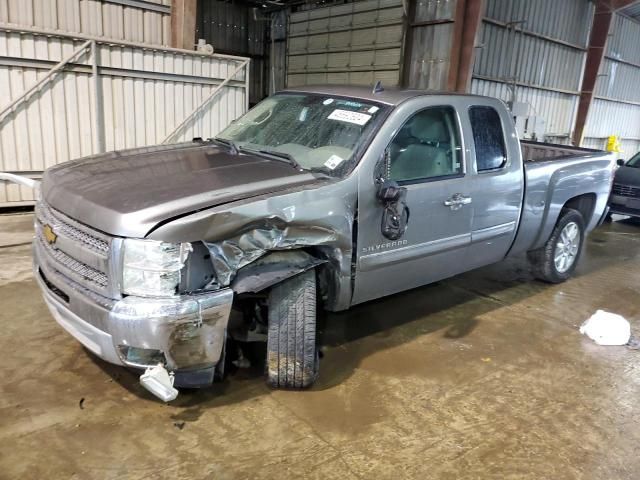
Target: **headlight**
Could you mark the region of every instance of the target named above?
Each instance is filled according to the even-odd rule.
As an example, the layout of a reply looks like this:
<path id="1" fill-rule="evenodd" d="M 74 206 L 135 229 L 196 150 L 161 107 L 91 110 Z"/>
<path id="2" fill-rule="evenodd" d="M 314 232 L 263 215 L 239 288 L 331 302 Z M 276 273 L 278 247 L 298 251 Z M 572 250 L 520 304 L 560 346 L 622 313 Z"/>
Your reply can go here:
<path id="1" fill-rule="evenodd" d="M 187 243 L 176 244 L 150 240 L 125 239 L 123 247 L 122 290 L 123 294 L 146 297 L 164 297 L 176 295 L 180 280 L 181 271 L 184 266 L 188 256 L 192 249 L 191 244 Z"/>

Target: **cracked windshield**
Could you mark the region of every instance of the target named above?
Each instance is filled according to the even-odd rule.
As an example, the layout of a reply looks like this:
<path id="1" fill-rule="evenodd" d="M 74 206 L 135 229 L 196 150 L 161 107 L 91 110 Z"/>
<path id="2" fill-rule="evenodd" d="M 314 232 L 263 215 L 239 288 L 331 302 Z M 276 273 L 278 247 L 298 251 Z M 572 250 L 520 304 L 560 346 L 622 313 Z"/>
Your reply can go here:
<path id="1" fill-rule="evenodd" d="M 288 162 L 298 168 L 323 171 L 327 173 L 342 174 L 349 170 L 354 153 L 370 133 L 385 107 L 377 104 L 318 95 L 302 94 L 279 94 L 263 101 L 220 133 L 215 140 L 228 145 L 231 149 L 243 152 L 258 154 L 278 160 Z"/>

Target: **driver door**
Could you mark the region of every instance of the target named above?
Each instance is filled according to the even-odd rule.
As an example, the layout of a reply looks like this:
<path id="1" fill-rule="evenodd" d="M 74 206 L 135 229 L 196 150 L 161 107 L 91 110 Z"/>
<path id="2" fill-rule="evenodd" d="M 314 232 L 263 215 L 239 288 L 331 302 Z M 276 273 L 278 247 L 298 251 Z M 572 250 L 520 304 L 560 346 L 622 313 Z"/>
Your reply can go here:
<path id="1" fill-rule="evenodd" d="M 362 175 L 359 182 L 357 260 L 353 304 L 362 302 L 409 289 L 443 279 L 464 271 L 466 266 L 465 258 L 471 239 L 472 201 L 460 123 L 456 109 L 451 106 L 427 106 L 423 108 L 416 107 L 395 122 L 400 125 L 381 159 L 382 167 L 376 166 L 384 178 L 367 178 L 367 174 Z M 410 211 L 406 229 L 398 240 L 390 240 L 382 234 L 381 222 L 384 208 L 376 193 L 382 180 L 393 180 L 406 189 L 406 205 Z"/>

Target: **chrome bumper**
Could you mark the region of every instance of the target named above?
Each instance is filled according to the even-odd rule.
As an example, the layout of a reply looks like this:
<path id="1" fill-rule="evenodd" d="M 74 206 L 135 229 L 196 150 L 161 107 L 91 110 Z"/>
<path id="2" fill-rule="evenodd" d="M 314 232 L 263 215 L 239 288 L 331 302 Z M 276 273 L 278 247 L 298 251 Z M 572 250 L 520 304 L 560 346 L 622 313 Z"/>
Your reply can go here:
<path id="1" fill-rule="evenodd" d="M 222 357 L 226 336 L 226 330 L 234 293 L 229 289 L 198 295 L 190 295 L 163 299 L 134 297 L 130 296 L 119 300 L 110 299 L 90 291 L 59 273 L 40 250 L 36 241 L 33 247 L 34 275 L 42 291 L 47 306 L 58 323 L 68 332 L 97 356 L 110 363 L 142 368 L 156 364 L 159 357 L 170 371 L 197 371 L 212 370 Z"/>

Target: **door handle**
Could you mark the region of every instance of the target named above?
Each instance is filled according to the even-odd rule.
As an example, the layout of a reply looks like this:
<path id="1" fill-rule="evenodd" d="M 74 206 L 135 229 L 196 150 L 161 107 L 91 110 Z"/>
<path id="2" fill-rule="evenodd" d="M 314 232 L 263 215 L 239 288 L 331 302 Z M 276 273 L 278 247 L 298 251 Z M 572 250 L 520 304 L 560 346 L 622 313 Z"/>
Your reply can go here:
<path id="1" fill-rule="evenodd" d="M 448 199 L 444 201 L 444 205 L 449 207 L 453 210 L 458 210 L 464 205 L 468 205 L 472 203 L 472 198 L 464 195 L 460 193 L 456 193 Z"/>

